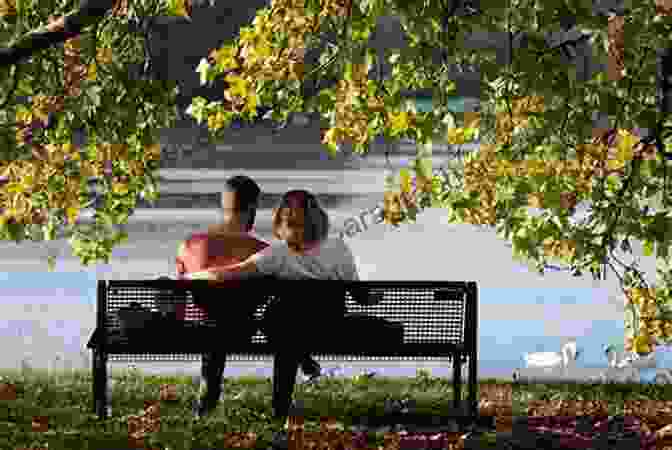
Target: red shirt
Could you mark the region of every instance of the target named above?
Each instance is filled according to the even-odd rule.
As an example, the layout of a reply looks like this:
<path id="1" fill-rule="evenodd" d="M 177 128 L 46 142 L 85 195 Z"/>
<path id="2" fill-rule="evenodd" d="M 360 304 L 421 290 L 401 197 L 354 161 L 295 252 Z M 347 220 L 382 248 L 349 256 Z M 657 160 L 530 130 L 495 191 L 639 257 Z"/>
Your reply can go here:
<path id="1" fill-rule="evenodd" d="M 252 255 L 261 251 L 271 244 L 255 236 L 251 233 L 222 232 L 214 228 L 207 232 L 195 233 L 180 245 L 176 259 L 176 272 L 179 278 L 191 273 L 204 271 L 213 267 L 230 265 L 242 262 Z M 194 311 L 203 310 L 194 305 Z M 188 316 L 191 308 L 186 310 Z"/>

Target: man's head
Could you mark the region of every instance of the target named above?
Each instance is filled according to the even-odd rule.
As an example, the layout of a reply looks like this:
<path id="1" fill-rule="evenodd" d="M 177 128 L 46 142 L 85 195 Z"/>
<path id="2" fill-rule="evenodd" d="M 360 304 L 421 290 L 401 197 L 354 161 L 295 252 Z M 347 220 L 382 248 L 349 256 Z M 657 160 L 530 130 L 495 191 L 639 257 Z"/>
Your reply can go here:
<path id="1" fill-rule="evenodd" d="M 226 180 L 225 188 L 221 194 L 221 224 L 226 225 L 227 227 L 242 231 L 250 231 L 254 224 L 260 193 L 260 188 L 250 177 L 239 175 Z"/>

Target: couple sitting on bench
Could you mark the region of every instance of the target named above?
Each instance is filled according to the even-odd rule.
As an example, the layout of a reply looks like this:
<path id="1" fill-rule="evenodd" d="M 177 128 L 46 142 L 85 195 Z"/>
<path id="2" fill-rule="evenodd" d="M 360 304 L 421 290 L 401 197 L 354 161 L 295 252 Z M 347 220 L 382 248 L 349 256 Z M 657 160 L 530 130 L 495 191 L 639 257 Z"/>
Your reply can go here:
<path id="1" fill-rule="evenodd" d="M 353 255 L 342 239 L 328 238 L 329 224 L 327 213 L 323 210 L 314 196 L 307 191 L 295 190 L 287 192 L 273 212 L 273 237 L 278 241 L 268 244 L 251 233 L 255 218 L 260 192 L 258 185 L 247 176 L 236 176 L 226 181 L 226 188 L 221 195 L 221 215 L 219 223 L 210 227 L 207 232 L 191 235 L 180 247 L 176 260 L 178 277 L 182 279 L 207 279 L 220 281 L 217 285 L 232 294 L 241 279 L 272 277 L 283 279 L 359 280 Z M 277 348 L 274 361 L 273 404 L 274 415 L 278 420 L 287 418 L 298 367 L 312 378 L 319 376 L 321 368 L 301 344 L 318 338 L 323 334 L 336 332 L 325 328 L 332 322 L 331 317 L 343 316 L 346 312 L 342 294 L 334 292 L 334 301 L 329 301 L 330 292 L 307 292 L 303 290 L 296 295 L 296 314 L 289 311 L 286 303 L 283 311 L 266 311 L 262 331 Z M 201 393 L 196 413 L 200 417 L 209 413 L 216 407 L 221 394 L 221 385 L 226 358 L 226 339 L 249 338 L 256 333 L 253 315 L 258 305 L 265 297 L 251 292 L 247 285 L 244 295 L 227 295 L 226 300 L 216 293 L 218 289 L 208 289 L 208 293 L 193 293 L 196 304 L 204 308 L 209 316 L 231 325 L 222 337 L 222 351 L 203 354 L 201 373 L 206 382 L 206 392 Z M 305 293 L 314 296 L 311 303 L 319 302 L 320 317 L 305 319 L 299 316 Z M 264 283 L 255 283 L 253 290 Z"/>

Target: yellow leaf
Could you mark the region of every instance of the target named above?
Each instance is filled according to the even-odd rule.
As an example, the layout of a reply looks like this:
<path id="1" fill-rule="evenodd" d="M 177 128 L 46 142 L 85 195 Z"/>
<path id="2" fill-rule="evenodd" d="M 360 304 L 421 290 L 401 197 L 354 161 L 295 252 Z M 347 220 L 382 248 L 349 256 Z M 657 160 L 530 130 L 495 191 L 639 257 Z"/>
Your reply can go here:
<path id="1" fill-rule="evenodd" d="M 70 224 L 74 224 L 79 215 L 79 209 L 74 207 L 70 207 L 66 209 L 66 214 L 68 218 L 68 220 Z"/>
<path id="2" fill-rule="evenodd" d="M 24 191 L 28 190 L 34 186 L 34 177 L 31 175 L 26 175 L 22 181 L 21 183 L 22 187 L 23 192 Z"/>
<path id="3" fill-rule="evenodd" d="M 628 161 L 632 160 L 634 152 L 633 148 L 638 141 L 637 137 L 624 130 L 619 130 L 620 137 L 617 148 L 618 148 L 618 159 L 622 161 Z"/>
<path id="4" fill-rule="evenodd" d="M 402 111 L 398 113 L 391 113 L 387 116 L 390 123 L 391 133 L 393 137 L 407 130 L 410 122 L 408 112 Z"/>
<path id="5" fill-rule="evenodd" d="M 450 128 L 447 133 L 447 140 L 449 144 L 456 145 L 460 145 L 465 143 L 465 137 L 463 128 Z"/>
<path id="6" fill-rule="evenodd" d="M 259 44 L 256 48 L 255 51 L 258 57 L 262 58 L 266 58 L 270 56 L 272 52 L 267 42 L 263 41 L 265 42 Z"/>
<path id="7" fill-rule="evenodd" d="M 2 17 L 9 16 L 13 16 L 17 13 L 15 0 L 0 0 L 0 18 Z"/>
<path id="8" fill-rule="evenodd" d="M 249 27 L 241 27 L 239 33 L 239 41 L 242 43 L 253 43 L 257 34 L 253 28 Z"/>
<path id="9" fill-rule="evenodd" d="M 96 81 L 97 79 L 97 68 L 96 63 L 91 63 L 88 67 L 87 76 L 87 80 L 92 81 Z"/>
<path id="10" fill-rule="evenodd" d="M 101 64 L 108 64 L 112 62 L 113 57 L 112 48 L 101 48 L 97 49 L 96 61 Z"/>
<path id="11" fill-rule="evenodd" d="M 124 194 L 128 193 L 128 187 L 126 184 L 122 183 L 113 183 L 113 184 L 112 188 L 114 193 L 120 194 Z"/>
<path id="12" fill-rule="evenodd" d="M 247 93 L 248 81 L 238 76 L 234 75 L 227 75 L 225 79 L 230 85 L 229 92 L 231 96 L 245 97 Z"/>
<path id="13" fill-rule="evenodd" d="M 24 109 L 26 108 L 21 107 L 16 113 L 16 121 L 18 122 L 25 123 L 29 123 L 32 121 L 33 115 L 31 111 Z"/>
<path id="14" fill-rule="evenodd" d="M 337 141 L 339 136 L 339 132 L 337 128 L 330 128 L 330 129 L 326 131 L 323 139 L 322 142 L 326 144 L 332 143 L 333 144 L 337 143 Z"/>
<path id="15" fill-rule="evenodd" d="M 400 171 L 401 186 L 402 192 L 409 193 L 411 192 L 411 187 L 412 179 L 409 170 L 405 168 L 401 168 Z"/>
<path id="16" fill-rule="evenodd" d="M 635 338 L 633 343 L 634 351 L 638 353 L 647 353 L 651 352 L 650 340 L 651 340 L 650 336 L 646 334 L 641 334 Z"/>
<path id="17" fill-rule="evenodd" d="M 172 15 L 186 18 L 190 20 L 191 19 L 188 13 L 187 2 L 188 0 L 169 0 L 169 11 Z"/>
<path id="18" fill-rule="evenodd" d="M 14 183 L 11 183 L 7 184 L 6 191 L 10 193 L 20 193 L 24 192 L 24 186 L 20 183 L 12 182 Z"/>
<path id="19" fill-rule="evenodd" d="M 259 14 L 261 15 L 257 15 L 253 21 L 253 25 L 258 29 L 262 31 L 268 22 L 268 17 L 264 14 Z"/>
<path id="20" fill-rule="evenodd" d="M 612 171 L 622 169 L 625 165 L 624 161 L 620 159 L 610 159 L 606 161 L 606 162 L 608 169 Z"/>
<path id="21" fill-rule="evenodd" d="M 207 121 L 207 125 L 210 130 L 219 130 L 223 126 L 218 120 L 216 115 L 209 115 Z"/>
<path id="22" fill-rule="evenodd" d="M 257 110 L 257 106 L 259 101 L 259 99 L 256 93 L 251 93 L 247 98 L 247 102 L 244 109 L 250 112 L 253 112 Z"/>
<path id="23" fill-rule="evenodd" d="M 214 59 L 217 66 L 220 70 L 229 70 L 239 68 L 235 57 L 238 50 L 232 46 L 224 46 L 219 49 L 211 52 L 210 56 Z"/>

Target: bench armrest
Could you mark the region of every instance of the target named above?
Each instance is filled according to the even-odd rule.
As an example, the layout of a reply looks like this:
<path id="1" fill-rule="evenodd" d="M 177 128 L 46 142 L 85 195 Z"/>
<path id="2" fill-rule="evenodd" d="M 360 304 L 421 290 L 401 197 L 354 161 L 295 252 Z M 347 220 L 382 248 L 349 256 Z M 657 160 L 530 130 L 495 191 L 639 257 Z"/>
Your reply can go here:
<path id="1" fill-rule="evenodd" d="M 92 349 L 99 346 L 100 345 L 101 337 L 101 330 L 97 327 L 96 327 L 93 332 L 85 348 Z"/>

